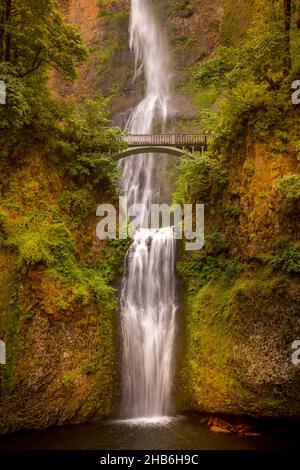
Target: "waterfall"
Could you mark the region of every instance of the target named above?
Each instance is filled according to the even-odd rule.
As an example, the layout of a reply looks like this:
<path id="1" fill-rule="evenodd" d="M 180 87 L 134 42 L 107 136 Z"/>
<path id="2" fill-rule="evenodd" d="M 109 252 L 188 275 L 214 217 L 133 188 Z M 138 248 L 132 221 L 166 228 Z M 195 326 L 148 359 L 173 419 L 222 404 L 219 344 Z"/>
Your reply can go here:
<path id="1" fill-rule="evenodd" d="M 126 256 L 126 272 L 123 279 L 121 293 L 122 372 L 122 415 L 127 418 L 157 418 L 168 415 L 171 410 L 172 363 L 175 332 L 175 316 L 176 312 L 175 289 L 175 241 L 172 226 L 159 229 L 148 229 L 141 225 L 136 232 L 134 240 Z M 155 16 L 152 0 L 132 0 L 130 26 L 130 46 L 135 55 L 136 64 L 135 79 L 144 73 L 145 79 L 145 96 L 132 113 L 127 123 L 127 129 L 133 134 L 144 134 L 152 132 L 154 123 L 163 132 L 169 113 L 170 89 L 170 58 L 167 41 L 160 25 Z M 148 210 L 160 194 L 156 176 L 160 166 L 160 157 L 149 154 L 130 157 L 121 162 L 122 178 L 122 186 L 130 204 L 142 203 Z"/>

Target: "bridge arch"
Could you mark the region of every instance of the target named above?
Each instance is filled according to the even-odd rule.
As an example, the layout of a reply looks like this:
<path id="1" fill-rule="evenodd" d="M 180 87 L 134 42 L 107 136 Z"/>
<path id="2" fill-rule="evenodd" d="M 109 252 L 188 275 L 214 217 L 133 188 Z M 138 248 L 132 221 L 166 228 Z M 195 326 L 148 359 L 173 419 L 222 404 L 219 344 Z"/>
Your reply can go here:
<path id="1" fill-rule="evenodd" d="M 173 156 L 177 157 L 181 157 L 185 155 L 189 157 L 193 157 L 192 153 L 186 149 L 177 147 L 161 146 L 141 146 L 137 147 L 130 147 L 113 156 L 113 160 L 117 161 L 130 156 L 142 154 L 164 154 Z"/>

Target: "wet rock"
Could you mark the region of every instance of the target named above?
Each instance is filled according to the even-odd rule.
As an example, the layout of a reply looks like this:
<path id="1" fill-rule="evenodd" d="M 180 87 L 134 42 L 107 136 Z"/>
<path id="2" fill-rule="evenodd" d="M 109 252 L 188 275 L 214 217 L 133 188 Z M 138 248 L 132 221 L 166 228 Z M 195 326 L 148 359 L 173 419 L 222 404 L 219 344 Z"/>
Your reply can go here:
<path id="1" fill-rule="evenodd" d="M 213 417 L 208 420 L 208 424 L 209 426 L 211 431 L 216 432 L 230 433 L 234 432 L 234 426 L 227 422 L 221 419 L 216 417 Z"/>

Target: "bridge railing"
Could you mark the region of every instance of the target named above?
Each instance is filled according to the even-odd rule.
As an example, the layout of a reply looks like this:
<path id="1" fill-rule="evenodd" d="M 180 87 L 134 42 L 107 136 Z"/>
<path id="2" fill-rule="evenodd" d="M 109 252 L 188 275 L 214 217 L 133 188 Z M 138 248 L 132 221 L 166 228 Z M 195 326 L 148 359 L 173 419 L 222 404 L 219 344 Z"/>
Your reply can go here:
<path id="1" fill-rule="evenodd" d="M 174 134 L 145 134 L 122 136 L 121 140 L 126 143 L 130 146 L 145 146 L 149 145 L 156 146 L 184 146 L 188 147 L 199 146 L 203 145 L 206 146 L 209 142 L 210 137 L 209 134 Z"/>

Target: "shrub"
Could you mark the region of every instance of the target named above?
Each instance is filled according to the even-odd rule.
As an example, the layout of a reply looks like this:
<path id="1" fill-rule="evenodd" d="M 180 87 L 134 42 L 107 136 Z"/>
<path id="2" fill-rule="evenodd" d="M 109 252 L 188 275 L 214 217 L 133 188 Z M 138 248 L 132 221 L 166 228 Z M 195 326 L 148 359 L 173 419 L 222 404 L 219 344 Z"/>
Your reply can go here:
<path id="1" fill-rule="evenodd" d="M 277 187 L 278 191 L 282 195 L 283 199 L 283 209 L 286 213 L 290 213 L 294 211 L 294 210 L 299 211 L 300 193 L 300 174 L 291 174 L 283 177 L 280 181 Z"/>
<path id="2" fill-rule="evenodd" d="M 240 214 L 240 208 L 238 206 L 234 205 L 229 205 L 225 208 L 224 213 L 225 218 L 231 218 L 238 217 Z"/>
<path id="3" fill-rule="evenodd" d="M 281 254 L 274 257 L 271 263 L 274 269 L 280 269 L 284 271 L 289 274 L 300 274 L 300 247 L 291 247 L 293 248 L 288 248 Z"/>
<path id="4" fill-rule="evenodd" d="M 173 196 L 175 203 L 181 203 L 181 204 L 198 202 L 205 203 L 217 196 L 226 183 L 227 181 L 227 172 L 218 161 L 207 156 L 198 156 L 194 159 L 186 157 L 182 157 L 180 164 L 177 170 L 176 190 Z"/>
<path id="5" fill-rule="evenodd" d="M 281 263 L 283 268 L 287 273 L 292 274 L 300 273 L 300 248 L 292 248 L 285 250 L 280 260 L 280 264 Z"/>
<path id="6" fill-rule="evenodd" d="M 73 385 L 76 379 L 76 373 L 75 371 L 71 371 L 64 375 L 63 382 L 66 387 L 69 387 Z"/>

